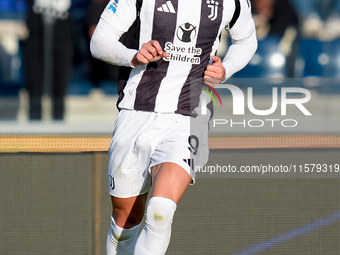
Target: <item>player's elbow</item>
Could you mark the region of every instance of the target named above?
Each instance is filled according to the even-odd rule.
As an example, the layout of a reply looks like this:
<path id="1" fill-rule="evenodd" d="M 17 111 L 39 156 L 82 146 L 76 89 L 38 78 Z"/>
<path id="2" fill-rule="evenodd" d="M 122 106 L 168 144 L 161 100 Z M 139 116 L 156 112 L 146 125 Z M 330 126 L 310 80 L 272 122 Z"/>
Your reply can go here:
<path id="1" fill-rule="evenodd" d="M 247 40 L 240 41 L 235 44 L 240 44 L 245 46 L 247 49 L 248 54 L 252 57 L 255 53 L 257 50 L 258 46 L 258 42 L 257 38 L 255 34 L 253 34 L 247 38 L 245 39 Z"/>
<path id="2" fill-rule="evenodd" d="M 245 42 L 249 49 L 250 48 L 252 52 L 253 50 L 253 53 L 254 55 L 258 47 L 258 42 L 257 37 L 255 32 L 253 32 L 245 41 Z"/>
<path id="3" fill-rule="evenodd" d="M 100 40 L 96 34 L 94 34 L 91 39 L 90 42 L 90 52 L 92 56 L 92 57 L 96 58 L 100 58 L 100 49 L 99 51 L 100 47 Z"/>

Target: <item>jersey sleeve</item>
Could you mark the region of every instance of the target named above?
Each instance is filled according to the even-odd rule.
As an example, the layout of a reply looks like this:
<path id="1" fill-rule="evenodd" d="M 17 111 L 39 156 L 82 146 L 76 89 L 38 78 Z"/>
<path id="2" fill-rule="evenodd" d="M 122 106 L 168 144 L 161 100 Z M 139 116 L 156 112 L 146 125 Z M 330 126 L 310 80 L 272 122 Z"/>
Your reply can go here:
<path id="1" fill-rule="evenodd" d="M 123 45 L 119 40 L 122 35 L 127 32 L 136 19 L 137 13 L 136 0 L 111 0 L 106 7 L 102 14 L 91 39 L 90 46 L 91 53 L 93 57 L 114 65 L 131 67 L 131 61 L 133 57 L 138 51 L 134 49 L 130 49 Z"/>
<path id="2" fill-rule="evenodd" d="M 239 0 L 239 16 L 236 21 L 235 24 L 233 24 L 232 28 L 227 28 L 228 31 L 230 35 L 233 40 L 240 40 L 246 38 L 247 38 L 252 35 L 255 35 L 255 25 L 252 17 L 251 10 L 251 5 L 249 0 Z"/>
<path id="3" fill-rule="evenodd" d="M 232 40 L 232 44 L 229 48 L 225 57 L 222 62 L 226 72 L 225 81 L 231 77 L 235 73 L 239 71 L 245 67 L 249 62 L 255 53 L 257 48 L 257 42 L 255 26 L 254 21 L 251 14 L 251 6 L 249 0 L 239 0 L 240 6 L 239 12 L 239 16 L 236 21 L 231 28 L 227 27 L 227 31 L 228 31 Z"/>
<path id="4" fill-rule="evenodd" d="M 137 5 L 136 0 L 110 0 L 103 12 L 101 16 L 102 19 L 104 20 L 116 29 L 121 31 L 126 32 L 133 23 L 135 21 L 137 14 Z"/>

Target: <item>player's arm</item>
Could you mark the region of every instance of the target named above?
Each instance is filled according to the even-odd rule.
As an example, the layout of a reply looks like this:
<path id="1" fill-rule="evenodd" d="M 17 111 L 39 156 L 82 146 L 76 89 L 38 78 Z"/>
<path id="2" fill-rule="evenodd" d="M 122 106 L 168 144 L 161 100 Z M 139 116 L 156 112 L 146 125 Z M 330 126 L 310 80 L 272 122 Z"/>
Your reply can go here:
<path id="1" fill-rule="evenodd" d="M 251 14 L 251 8 L 250 1 L 246 0 L 240 0 L 240 15 L 238 19 L 232 28 L 227 29 L 230 35 L 232 40 L 232 44 L 229 48 L 227 53 L 222 62 L 226 72 L 225 80 L 229 79 L 233 74 L 239 71 L 245 67 L 249 62 L 255 53 L 256 52 L 258 43 L 257 42 L 256 31 L 254 21 Z"/>
<path id="2" fill-rule="evenodd" d="M 90 42 L 90 48 L 92 56 L 111 64 L 122 66 L 131 66 L 131 60 L 138 51 L 134 49 L 130 49 L 124 46 L 119 40 L 122 35 L 128 30 L 135 20 L 137 15 L 136 6 L 136 0 L 129 0 L 119 1 L 111 0 L 106 7 L 101 16 Z"/>
<path id="3" fill-rule="evenodd" d="M 136 19 L 136 0 L 128 0 L 120 1 L 116 4 L 117 1 L 111 0 L 102 14 L 99 23 L 98 23 L 91 39 L 90 48 L 92 56 L 111 64 L 123 66 L 133 66 L 144 65 L 158 60 L 163 57 L 167 57 L 168 53 L 164 53 L 158 41 L 152 40 L 146 43 L 144 43 L 139 51 L 125 47 L 119 40 L 123 33 L 126 32 Z"/>
<path id="4" fill-rule="evenodd" d="M 218 84 L 230 78 L 232 75 L 246 66 L 256 51 L 257 47 L 257 43 L 256 32 L 254 23 L 253 19 L 251 15 L 251 9 L 250 5 L 247 0 L 240 0 L 240 15 L 236 22 L 231 29 L 227 29 L 232 39 L 232 44 L 229 48 L 227 53 L 222 62 L 219 57 L 212 57 L 212 63 L 207 66 L 204 77 L 208 85 Z"/>

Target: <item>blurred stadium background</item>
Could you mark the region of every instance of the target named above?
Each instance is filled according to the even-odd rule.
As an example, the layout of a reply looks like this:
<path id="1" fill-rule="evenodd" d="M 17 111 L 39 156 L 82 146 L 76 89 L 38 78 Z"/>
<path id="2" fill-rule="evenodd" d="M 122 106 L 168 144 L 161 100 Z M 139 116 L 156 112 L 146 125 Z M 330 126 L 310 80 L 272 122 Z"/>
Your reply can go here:
<path id="1" fill-rule="evenodd" d="M 24 51 L 29 32 L 26 22 L 28 1 L 22 0 L 0 0 L 0 168 L 2 175 L 0 182 L 0 254 L 105 254 L 105 240 L 109 224 L 110 202 L 106 189 L 107 152 L 117 111 L 115 105 L 117 98 L 116 90 L 117 68 L 101 64 L 91 58 L 89 50 L 89 36 L 107 0 L 72 0 L 68 13 L 71 17 L 72 45 L 72 67 L 70 71 L 65 98 L 65 112 L 62 119 L 54 120 L 51 112 L 52 104 L 47 92 L 42 98 L 42 120 L 30 120 L 29 113 L 30 100 L 26 86 Z M 247 67 L 227 81 L 242 88 L 252 86 L 258 104 L 269 102 L 272 87 L 296 86 L 308 89 L 312 94 L 313 102 L 307 107 L 313 112 L 313 122 L 302 120 L 302 127 L 289 132 L 281 129 L 264 129 L 260 132 L 222 129 L 212 133 L 210 138 L 211 156 L 207 165 L 258 165 L 262 164 L 285 165 L 323 164 L 332 165 L 340 164 L 340 103 L 340 11 L 338 1 L 296 0 L 252 0 L 254 16 L 258 30 L 259 49 Z M 196 185 L 189 188 L 183 199 L 175 216 L 172 241 L 167 254 L 324 254 L 340 254 L 339 175 L 305 175 L 231 176 L 200 173 Z M 230 43 L 228 36 L 224 33 L 218 54 L 223 55 Z M 216 107 L 216 116 L 224 116 L 221 108 Z"/>

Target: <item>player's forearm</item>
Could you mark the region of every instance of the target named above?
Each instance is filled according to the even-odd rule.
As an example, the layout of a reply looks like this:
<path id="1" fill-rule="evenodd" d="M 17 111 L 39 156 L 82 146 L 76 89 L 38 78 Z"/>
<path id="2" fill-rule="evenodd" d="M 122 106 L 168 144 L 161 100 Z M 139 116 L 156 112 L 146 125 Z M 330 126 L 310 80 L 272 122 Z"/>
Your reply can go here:
<path id="1" fill-rule="evenodd" d="M 257 48 L 257 41 L 256 36 L 252 35 L 251 37 L 245 40 L 235 41 L 233 43 L 229 48 L 227 53 L 224 59 L 223 60 L 222 65 L 224 66 L 226 74 L 224 82 L 225 81 L 230 78 L 233 74 L 239 71 L 245 67 L 249 62 L 255 53 Z"/>
<path id="2" fill-rule="evenodd" d="M 131 66 L 131 61 L 133 57 L 138 51 L 136 50 L 126 48 L 119 40 L 123 32 L 116 29 L 111 26 L 106 22 L 102 18 L 98 24 L 94 33 L 91 39 L 90 48 L 92 56 L 103 61 L 107 62 L 111 64 L 122 66 Z"/>

